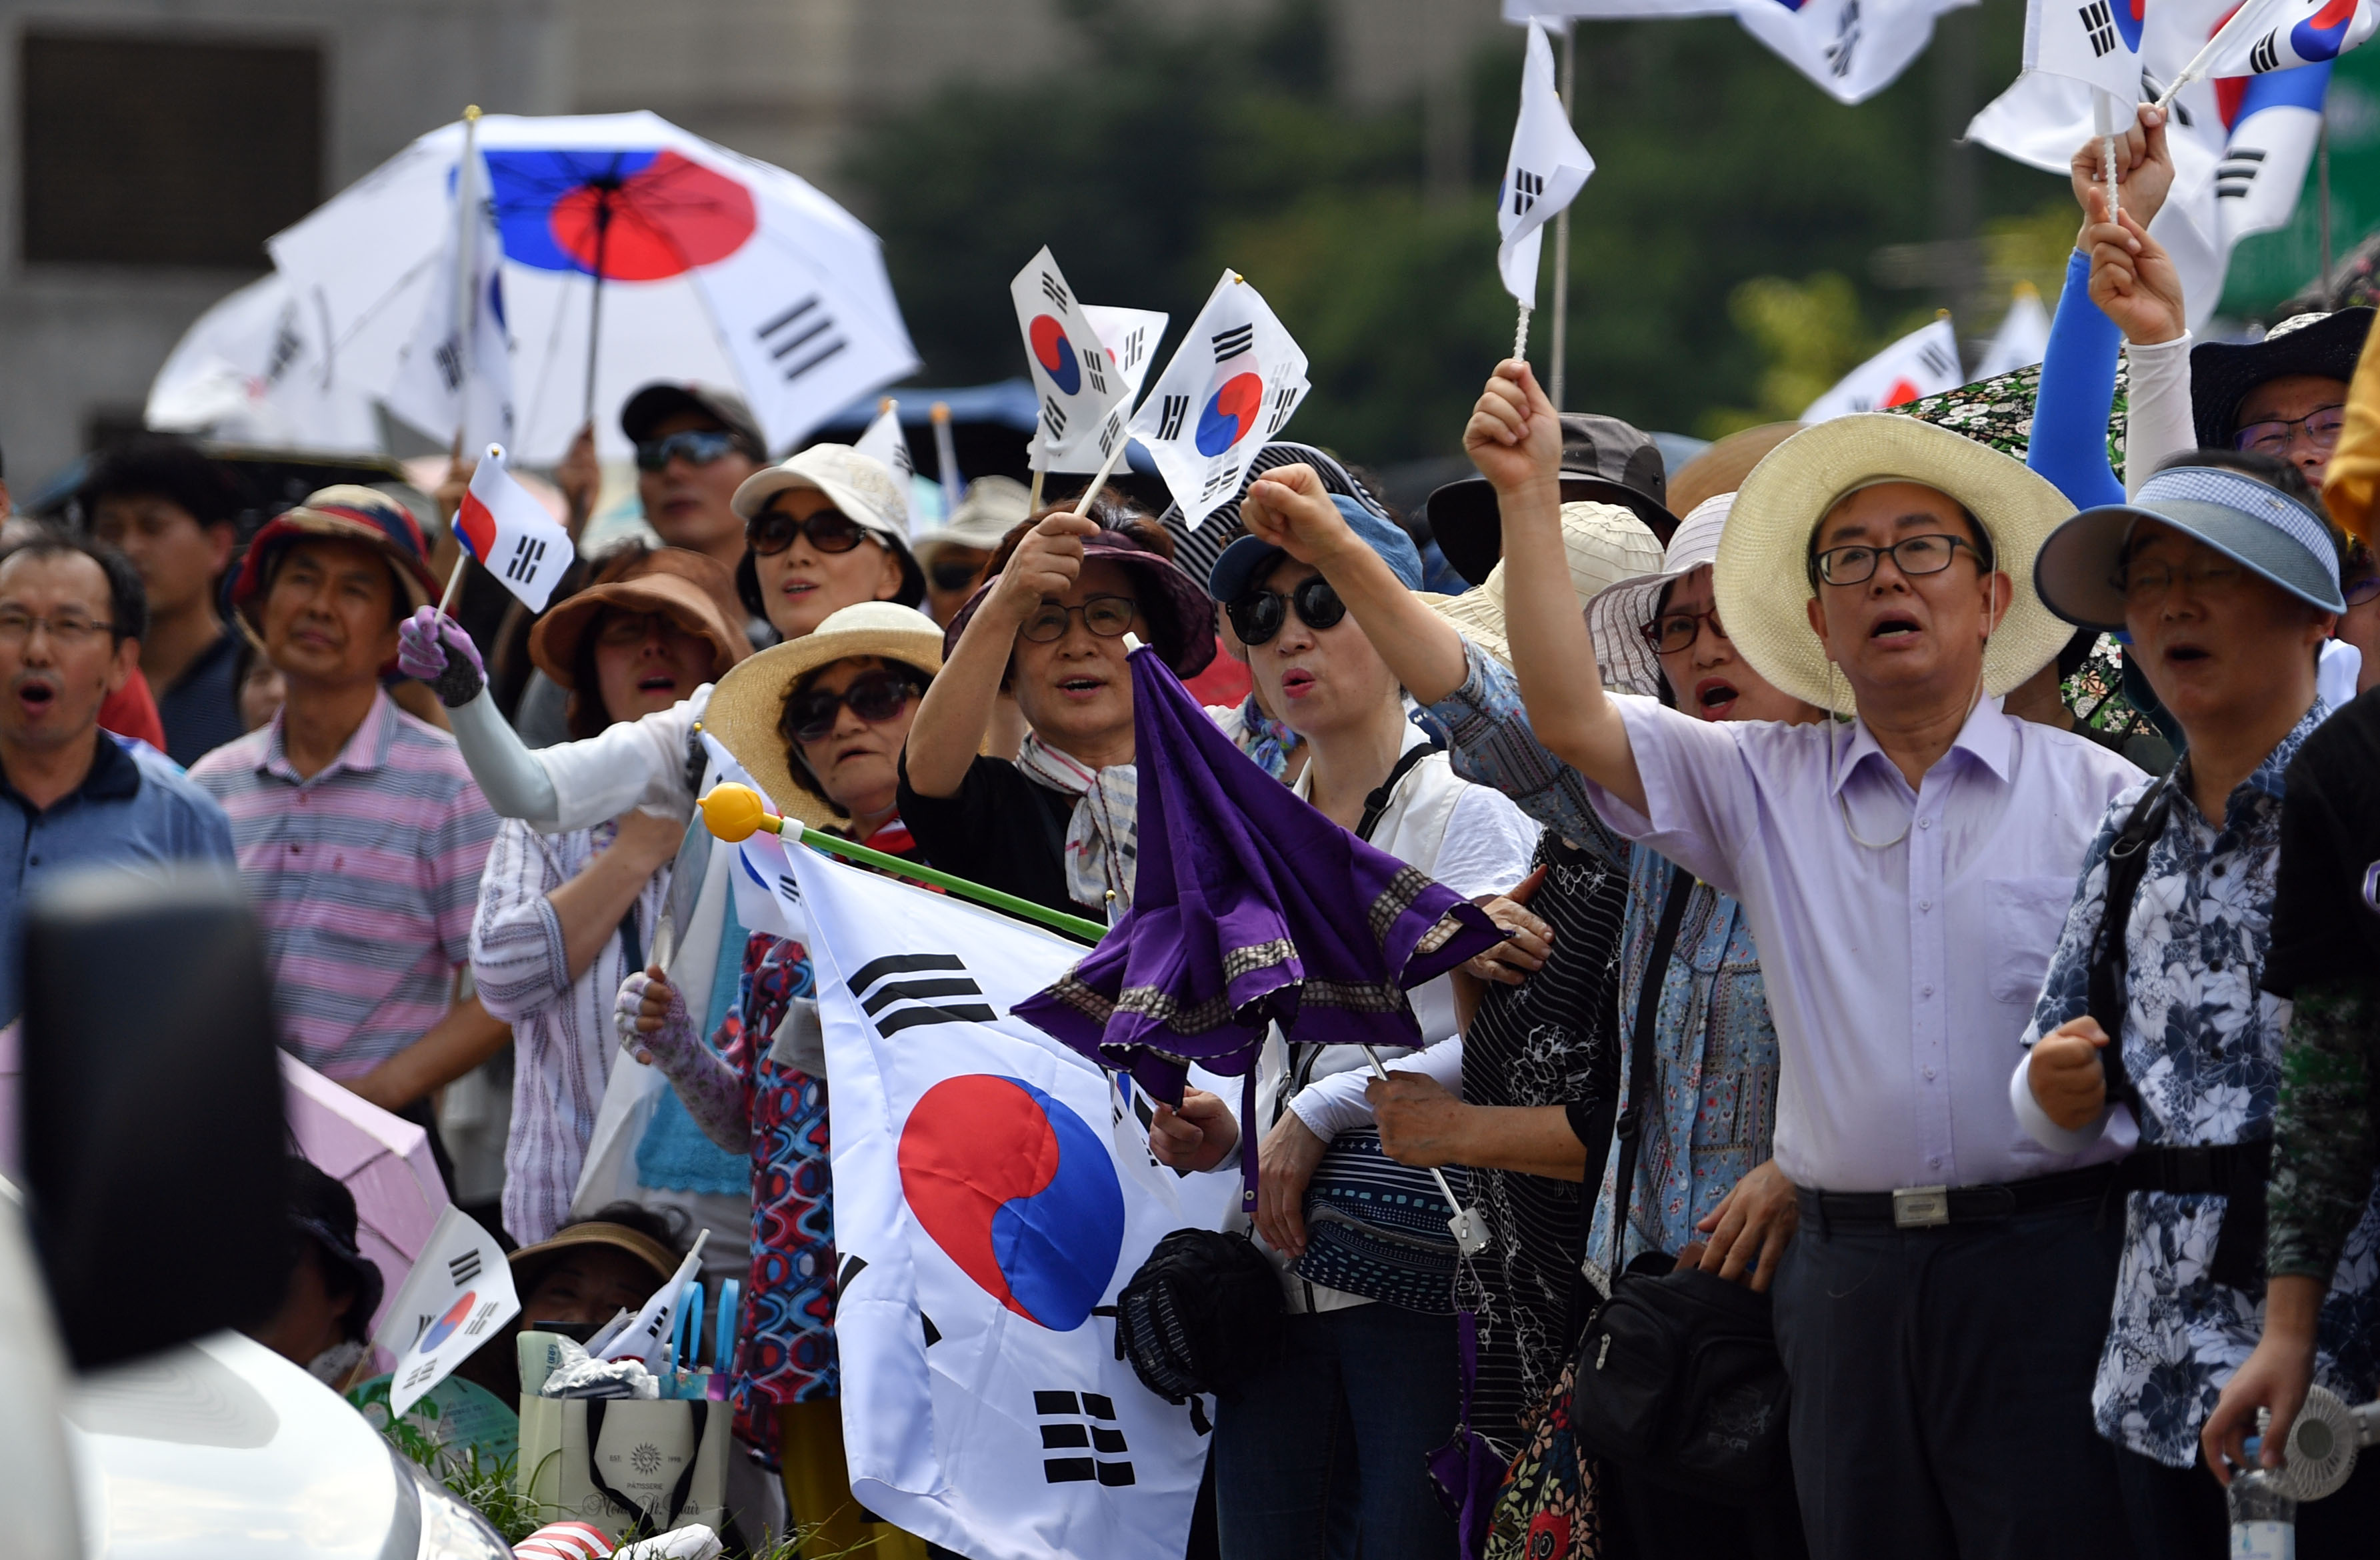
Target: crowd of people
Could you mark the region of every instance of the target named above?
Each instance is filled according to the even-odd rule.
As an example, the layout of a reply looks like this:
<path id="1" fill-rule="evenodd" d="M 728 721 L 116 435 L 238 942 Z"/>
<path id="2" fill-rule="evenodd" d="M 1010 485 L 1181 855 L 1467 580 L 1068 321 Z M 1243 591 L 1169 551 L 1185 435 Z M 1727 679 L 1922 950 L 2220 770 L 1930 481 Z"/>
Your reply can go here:
<path id="1" fill-rule="evenodd" d="M 437 608 L 464 467 L 436 494 L 334 485 L 240 535 L 225 476 L 193 445 L 152 437 L 100 457 L 61 527 L 12 526 L 0 551 L 0 826 L 13 840 L 0 1009 L 17 1008 L 16 918 L 32 883 L 81 863 L 215 859 L 240 874 L 268 937 L 286 1051 L 435 1137 L 438 1091 L 508 1050 L 513 1096 L 500 1213 L 528 1321 L 600 1321 L 665 1279 L 698 1226 L 709 1272 L 740 1280 L 735 1429 L 818 1548 L 928 1549 L 852 1505 L 841 1451 L 828 1077 L 809 958 L 799 939 L 748 927 L 722 871 L 672 920 L 671 885 L 708 859 L 693 802 L 725 773 L 747 774 L 787 817 L 1054 909 L 1106 922 L 1133 903 L 1139 807 L 1127 635 L 1150 644 L 1246 756 L 1322 814 L 1485 908 L 1507 940 L 1409 994 L 1414 1030 L 1376 1078 L 1356 1047 L 1269 1043 L 1253 1115 L 1198 1089 L 1156 1112 L 1151 1152 L 1185 1175 L 1237 1175 L 1243 1137 L 1258 1145 L 1251 1240 L 1281 1274 L 1287 1342 L 1214 1407 L 1208 1543 L 1228 1559 L 1446 1560 L 1459 1538 L 1423 1467 L 1460 1422 L 1507 1460 L 1540 1444 L 1585 1371 L 1579 1337 L 1623 1277 L 1694 1269 L 1762 1298 L 1789 1392 L 1790 1476 L 1750 1494 L 1693 1490 L 1640 1459 L 1574 1453 L 1575 1522 L 1530 1555 L 2202 1556 L 2225 1553 L 2225 1482 L 2270 1464 L 2312 1382 L 2357 1403 L 2380 1395 L 2380 370 L 2365 306 L 2284 321 L 2253 343 L 2195 342 L 2173 264 L 2146 229 L 2173 177 L 2160 113 L 2144 107 L 2108 163 L 2095 139 L 2074 165 L 2082 217 L 2020 459 L 1917 408 L 1736 433 L 1670 473 L 1651 439 L 1614 417 L 1560 413 L 1524 360 L 1497 364 L 1462 435 L 1479 473 L 1403 518 L 1330 451 L 1275 442 L 1203 528 L 1111 490 L 1035 509 L 1022 483 L 980 478 L 940 530 L 913 535 L 905 480 L 850 445 L 815 443 L 777 463 L 735 395 L 664 382 L 625 404 L 648 537 L 584 556 L 549 608 Z M 1454 1172 L 1491 1237 L 1451 1279 L 1383 1296 L 1339 1287 L 1312 1183 L 1339 1152 Z M 310 1239 L 289 1305 L 259 1335 L 331 1380 L 354 1363 L 380 1289 L 339 1188 L 301 1176 L 293 1219 Z M 2380 1464 L 2299 1516 L 2307 1557 L 2366 1554 L 2380 1524 Z M 591 435 L 557 476 L 576 530 L 593 506 Z M 2119 477 L 2107 438 L 2119 351 L 2130 371 Z M 2138 719 L 2079 719 L 2084 685 Z"/>

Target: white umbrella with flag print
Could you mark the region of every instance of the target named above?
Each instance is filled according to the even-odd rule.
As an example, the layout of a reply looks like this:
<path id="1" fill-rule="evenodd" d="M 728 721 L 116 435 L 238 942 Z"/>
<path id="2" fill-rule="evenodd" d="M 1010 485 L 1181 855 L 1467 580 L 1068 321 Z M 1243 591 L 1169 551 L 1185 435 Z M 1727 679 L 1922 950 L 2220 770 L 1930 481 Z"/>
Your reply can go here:
<path id="1" fill-rule="evenodd" d="M 601 451 L 616 457 L 628 452 L 613 413 L 627 395 L 652 379 L 693 380 L 738 386 L 773 446 L 785 447 L 854 400 L 910 373 L 918 365 L 873 233 L 804 179 L 691 135 L 650 113 L 580 116 L 484 116 L 476 128 L 504 254 L 501 291 L 517 420 L 511 448 L 523 462 L 556 462 L 591 409 Z M 446 308 L 441 267 L 453 265 L 454 197 L 465 133 L 459 121 L 429 133 L 267 244 L 310 320 L 320 322 L 341 384 L 382 399 L 394 396 L 426 310 Z"/>

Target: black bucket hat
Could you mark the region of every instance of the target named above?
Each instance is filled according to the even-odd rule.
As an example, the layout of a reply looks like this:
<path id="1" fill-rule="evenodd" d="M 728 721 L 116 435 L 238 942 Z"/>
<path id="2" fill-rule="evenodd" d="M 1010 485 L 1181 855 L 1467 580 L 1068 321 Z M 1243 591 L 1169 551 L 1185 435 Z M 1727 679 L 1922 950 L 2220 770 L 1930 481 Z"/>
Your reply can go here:
<path id="1" fill-rule="evenodd" d="M 2289 375 L 2310 374 L 2350 382 L 2375 312 L 2371 307 L 2358 307 L 2327 313 L 2296 315 L 2273 326 L 2259 343 L 2210 342 L 2194 347 L 2190 356 L 2194 431 L 2200 448 L 2231 449 L 2241 403 L 2256 385 Z"/>
<path id="2" fill-rule="evenodd" d="M 1560 499 L 1564 503 L 1585 501 L 1620 505 L 1636 513 L 1665 547 L 1679 520 L 1667 506 L 1667 466 L 1650 436 L 1621 420 L 1597 414 L 1563 414 L 1560 420 L 1564 437 L 1560 466 Z M 1472 585 L 1482 584 L 1501 556 L 1500 515 L 1493 489 L 1484 477 L 1471 477 L 1440 487 L 1431 494 L 1423 507 L 1431 533 L 1449 564 Z"/>

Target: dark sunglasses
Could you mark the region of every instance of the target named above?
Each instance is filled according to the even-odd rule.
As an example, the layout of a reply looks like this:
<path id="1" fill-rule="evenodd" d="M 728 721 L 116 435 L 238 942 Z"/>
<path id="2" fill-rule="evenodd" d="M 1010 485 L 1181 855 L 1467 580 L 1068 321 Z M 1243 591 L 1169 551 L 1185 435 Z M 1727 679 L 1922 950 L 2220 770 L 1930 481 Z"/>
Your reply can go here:
<path id="1" fill-rule="evenodd" d="M 635 458 L 638 469 L 654 473 L 664 469 L 674 457 L 685 458 L 689 464 L 699 467 L 712 464 L 738 447 L 738 441 L 734 434 L 722 431 L 693 430 L 676 433 L 658 439 L 638 443 Z"/>
<path id="2" fill-rule="evenodd" d="M 880 668 L 861 673 L 841 692 L 812 687 L 787 700 L 783 727 L 795 742 L 813 743 L 831 736 L 845 705 L 865 723 L 880 724 L 897 716 L 917 692 L 914 679 Z"/>
<path id="3" fill-rule="evenodd" d="M 838 555 L 854 550 L 867 533 L 863 526 L 835 509 L 822 509 L 801 520 L 784 511 L 771 508 L 763 511 L 747 522 L 746 536 L 750 551 L 759 555 L 774 555 L 787 550 L 797 538 L 806 538 L 816 552 Z"/>
<path id="4" fill-rule="evenodd" d="M 1320 575 L 1311 575 L 1286 594 L 1269 591 L 1251 591 L 1228 604 L 1225 611 L 1239 640 L 1248 647 L 1259 646 L 1273 640 L 1284 628 L 1288 614 L 1293 606 L 1301 621 L 1312 630 L 1326 630 L 1342 622 L 1348 609 L 1333 587 Z"/>
<path id="5" fill-rule="evenodd" d="M 983 564 L 978 562 L 938 561 L 928 569 L 928 576 L 933 587 L 938 591 L 953 593 L 968 590 L 978 582 L 983 572 Z"/>

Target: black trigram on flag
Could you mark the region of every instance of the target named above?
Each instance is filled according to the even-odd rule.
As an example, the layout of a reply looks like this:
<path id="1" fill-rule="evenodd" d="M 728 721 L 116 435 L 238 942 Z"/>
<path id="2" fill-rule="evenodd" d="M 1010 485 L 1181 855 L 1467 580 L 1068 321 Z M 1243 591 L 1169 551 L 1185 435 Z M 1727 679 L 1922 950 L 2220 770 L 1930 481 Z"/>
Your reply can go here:
<path id="1" fill-rule="evenodd" d="M 1071 310 L 1071 301 L 1065 288 L 1047 271 L 1040 274 L 1041 288 L 1044 296 L 1056 307 L 1062 311 Z"/>
<path id="2" fill-rule="evenodd" d="M 779 366 L 783 379 L 790 383 L 844 350 L 848 343 L 836 330 L 835 323 L 815 293 L 795 303 L 758 328 L 755 335 Z"/>
<path id="3" fill-rule="evenodd" d="M 1524 169 L 1515 168 L 1512 178 L 1512 213 L 1516 216 L 1524 215 L 1534 207 L 1543 191 L 1544 180 L 1542 176 Z"/>
<path id="4" fill-rule="evenodd" d="M 1162 397 L 1158 438 L 1161 441 L 1171 441 L 1179 437 L 1189 406 L 1189 396 L 1178 395 L 1169 395 Z"/>
<path id="5" fill-rule="evenodd" d="M 263 376 L 267 382 L 276 384 L 302 350 L 304 344 L 296 328 L 296 308 L 294 304 L 285 308 L 277 321 L 273 344 Z"/>
<path id="6" fill-rule="evenodd" d="M 1298 396 L 1294 385 L 1283 384 L 1276 387 L 1271 393 L 1269 399 L 1270 408 L 1263 435 L 1268 439 L 1279 431 L 1293 409 Z"/>
<path id="7" fill-rule="evenodd" d="M 1201 489 L 1201 503 L 1205 502 L 1236 486 L 1241 474 L 1238 465 L 1228 452 L 1211 461 Z"/>
<path id="8" fill-rule="evenodd" d="M 1938 377 L 1954 378 L 1959 374 L 1960 365 L 1953 351 L 1939 342 L 1928 342 L 1921 349 L 1919 356 L 1921 364 L 1929 372 Z"/>
<path id="9" fill-rule="evenodd" d="M 434 353 L 435 362 L 444 387 L 449 394 L 458 391 L 463 383 L 462 349 L 459 338 L 451 335 L 438 346 Z"/>
<path id="10" fill-rule="evenodd" d="M 524 536 L 514 538 L 512 561 L 504 566 L 504 578 L 517 586 L 536 576 L 538 565 L 545 561 L 545 543 L 535 537 Z"/>
<path id="11" fill-rule="evenodd" d="M 1085 379 L 1095 393 L 1104 396 L 1108 390 L 1105 376 L 1107 361 L 1104 352 L 1094 347 L 1084 347 L 1080 353 Z"/>
<path id="12" fill-rule="evenodd" d="M 1855 49 L 1861 35 L 1858 0 L 1847 0 L 1838 21 L 1838 37 L 1825 51 L 1830 75 L 1839 79 L 1848 79 L 1853 67 Z"/>
<path id="13" fill-rule="evenodd" d="M 1051 1483 L 1094 1481 L 1111 1487 L 1131 1486 L 1135 1481 L 1124 1436 L 1119 1425 L 1112 1400 L 1104 1395 L 1066 1391 L 1035 1391 L 1034 1397 L 1045 1453 L 1075 1453 L 1079 1455 L 1044 1456 L 1045 1481 Z"/>
<path id="14" fill-rule="evenodd" d="M 2234 148 L 2218 165 L 2216 174 L 2215 192 L 2217 198 L 2244 198 L 2251 193 L 2256 177 L 2266 155 L 2263 149 Z"/>
<path id="15" fill-rule="evenodd" d="M 1117 408 L 1111 415 L 1102 427 L 1098 443 L 1100 455 L 1104 457 L 1111 452 L 1124 425 L 1123 408 Z"/>
<path id="16" fill-rule="evenodd" d="M 474 1248 L 448 1261 L 451 1281 L 456 1286 L 469 1282 L 480 1274 L 482 1265 L 478 1250 Z"/>
<path id="17" fill-rule="evenodd" d="M 1129 333 L 1116 349 L 1116 360 L 1122 371 L 1128 374 L 1138 365 L 1147 350 L 1147 326 L 1136 326 Z"/>
<path id="18" fill-rule="evenodd" d="M 1053 441 L 1062 437 L 1067 420 L 1063 408 L 1053 396 L 1045 396 L 1043 407 L 1043 420 L 1050 437 Z"/>
<path id="19" fill-rule="evenodd" d="M 891 955 L 867 963 L 849 978 L 848 988 L 885 1038 L 916 1026 L 964 1021 L 989 1023 L 996 1021 L 999 1014 L 981 1001 L 981 988 L 965 973 L 965 966 L 957 956 L 947 954 Z M 930 971 L 955 971 L 953 975 L 911 980 L 890 979 Z M 976 1001 L 937 1005 L 934 999 L 972 996 Z"/>
<path id="20" fill-rule="evenodd" d="M 1212 337 L 1215 360 L 1219 363 L 1253 350 L 1253 324 L 1240 324 L 1218 333 Z"/>
<path id="21" fill-rule="evenodd" d="M 2092 0 L 2091 4 L 2081 8 L 2078 14 L 2095 57 L 2103 57 L 2116 47 L 2117 38 L 2110 6 L 2107 0 Z"/>
<path id="22" fill-rule="evenodd" d="M 2252 47 L 2250 60 L 2252 73 L 2260 74 L 2278 68 L 2280 64 L 2277 55 L 2277 31 L 2267 33 Z"/>

